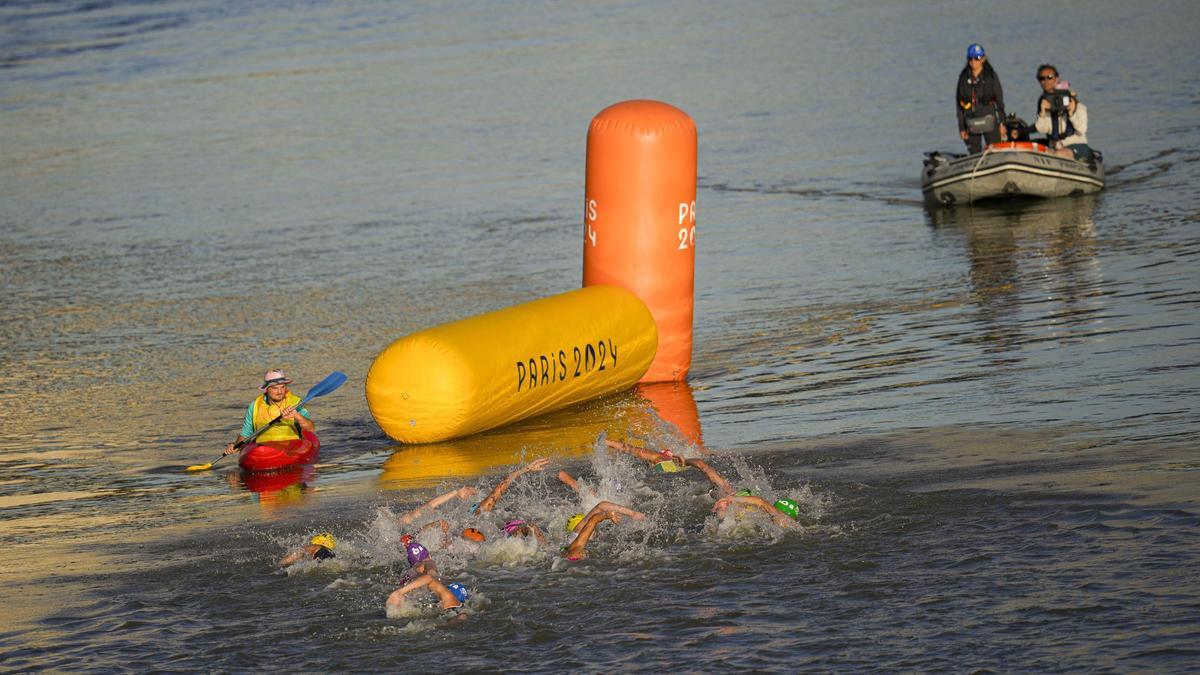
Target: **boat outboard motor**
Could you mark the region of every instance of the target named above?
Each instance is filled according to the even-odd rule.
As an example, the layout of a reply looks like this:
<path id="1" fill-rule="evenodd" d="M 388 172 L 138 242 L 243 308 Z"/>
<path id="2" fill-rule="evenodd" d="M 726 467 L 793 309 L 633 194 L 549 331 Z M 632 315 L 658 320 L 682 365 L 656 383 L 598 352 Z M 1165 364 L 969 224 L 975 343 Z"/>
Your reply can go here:
<path id="1" fill-rule="evenodd" d="M 1030 133 L 1028 124 L 1014 113 L 1009 113 L 1005 119 L 1005 127 L 1009 137 L 1005 140 L 1017 142 L 1026 142 L 1030 141 Z"/>

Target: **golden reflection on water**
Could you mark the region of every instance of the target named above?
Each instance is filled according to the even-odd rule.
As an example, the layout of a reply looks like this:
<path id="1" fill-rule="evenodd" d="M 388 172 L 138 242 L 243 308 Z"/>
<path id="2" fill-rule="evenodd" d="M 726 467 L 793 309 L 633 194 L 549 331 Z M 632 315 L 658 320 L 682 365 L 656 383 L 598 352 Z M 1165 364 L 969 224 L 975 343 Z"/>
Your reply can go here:
<path id="1" fill-rule="evenodd" d="M 595 449 L 597 440 L 603 434 L 615 437 L 633 436 L 676 447 L 698 445 L 701 434 L 698 413 L 690 386 L 684 382 L 635 386 L 636 397 L 616 396 L 599 403 L 585 404 L 545 415 L 497 430 L 447 442 L 418 445 L 398 445 L 383 465 L 379 480 L 380 488 L 394 490 L 433 486 L 445 481 L 492 473 L 499 468 L 544 457 L 572 458 L 589 455 Z"/>

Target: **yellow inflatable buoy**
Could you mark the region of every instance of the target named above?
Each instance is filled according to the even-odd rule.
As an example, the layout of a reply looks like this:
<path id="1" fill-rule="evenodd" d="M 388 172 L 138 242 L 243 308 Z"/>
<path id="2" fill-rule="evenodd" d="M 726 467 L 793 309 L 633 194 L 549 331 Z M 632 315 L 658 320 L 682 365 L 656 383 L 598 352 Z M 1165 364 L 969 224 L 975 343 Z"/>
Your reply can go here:
<path id="1" fill-rule="evenodd" d="M 656 325 L 646 305 L 631 292 L 615 286 L 596 285 L 420 331 L 393 342 L 374 360 L 366 380 L 366 397 L 371 413 L 384 432 L 401 443 L 428 443 L 462 437 L 633 386 L 654 361 L 658 340 Z"/>

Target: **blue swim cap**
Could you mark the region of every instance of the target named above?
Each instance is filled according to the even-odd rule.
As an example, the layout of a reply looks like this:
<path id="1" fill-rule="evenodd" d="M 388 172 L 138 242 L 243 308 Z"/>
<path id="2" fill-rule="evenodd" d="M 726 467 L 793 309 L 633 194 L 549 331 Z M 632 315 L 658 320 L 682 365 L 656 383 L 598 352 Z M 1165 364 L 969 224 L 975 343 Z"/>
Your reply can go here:
<path id="1" fill-rule="evenodd" d="M 972 43 L 967 49 L 967 59 L 970 60 L 976 58 L 981 58 L 985 56 L 984 48 L 979 43 Z"/>
<path id="2" fill-rule="evenodd" d="M 464 603 L 467 602 L 469 595 L 465 587 L 458 583 L 452 583 L 447 585 L 447 587 L 451 592 L 459 601 Z"/>

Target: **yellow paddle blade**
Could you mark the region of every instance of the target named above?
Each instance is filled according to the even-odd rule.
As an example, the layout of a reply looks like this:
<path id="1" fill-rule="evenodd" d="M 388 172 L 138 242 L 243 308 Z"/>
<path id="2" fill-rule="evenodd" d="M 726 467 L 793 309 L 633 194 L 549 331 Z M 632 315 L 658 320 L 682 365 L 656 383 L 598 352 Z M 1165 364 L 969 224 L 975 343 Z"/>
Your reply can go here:
<path id="1" fill-rule="evenodd" d="M 206 464 L 192 465 L 187 467 L 185 471 L 201 471 L 208 470 L 212 468 L 212 463 L 204 463 Z"/>

